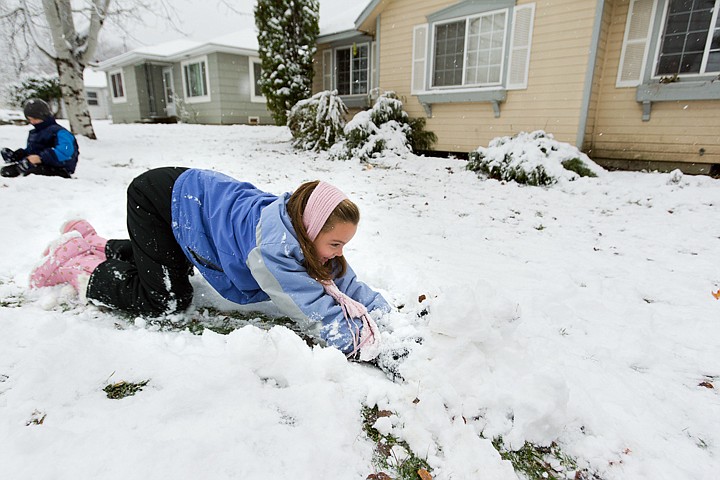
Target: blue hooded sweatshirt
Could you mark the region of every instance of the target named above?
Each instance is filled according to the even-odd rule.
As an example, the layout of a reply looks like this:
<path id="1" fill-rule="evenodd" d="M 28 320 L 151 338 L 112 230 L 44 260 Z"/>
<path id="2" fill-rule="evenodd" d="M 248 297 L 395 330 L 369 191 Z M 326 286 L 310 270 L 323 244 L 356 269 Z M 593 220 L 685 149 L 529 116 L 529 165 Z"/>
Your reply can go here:
<path id="1" fill-rule="evenodd" d="M 79 148 L 76 139 L 68 130 L 56 123 L 55 119 L 51 117 L 46 119 L 41 123 L 35 125 L 28 135 L 27 146 L 24 152 L 28 155 L 39 155 L 42 163 L 50 166 L 63 168 L 70 174 L 74 173 L 77 165 L 79 154 Z"/>
<path id="2" fill-rule="evenodd" d="M 226 299 L 243 305 L 271 299 L 283 313 L 293 319 L 305 333 L 346 353 L 353 350 L 353 339 L 351 327 L 345 319 L 341 308 L 317 280 L 310 277 L 303 265 L 304 257 L 286 208 L 290 193 L 279 196 L 261 191 L 252 185 L 213 171 L 190 169 L 183 173 L 174 184 L 172 196 L 172 218 L 175 237 L 187 256 L 213 288 Z M 389 311 L 390 307 L 383 297 L 358 280 L 349 265 L 346 274 L 334 280 L 340 290 L 366 307 L 370 313 L 374 310 Z M 361 329 L 363 324 L 357 319 L 352 319 L 352 330 Z"/>

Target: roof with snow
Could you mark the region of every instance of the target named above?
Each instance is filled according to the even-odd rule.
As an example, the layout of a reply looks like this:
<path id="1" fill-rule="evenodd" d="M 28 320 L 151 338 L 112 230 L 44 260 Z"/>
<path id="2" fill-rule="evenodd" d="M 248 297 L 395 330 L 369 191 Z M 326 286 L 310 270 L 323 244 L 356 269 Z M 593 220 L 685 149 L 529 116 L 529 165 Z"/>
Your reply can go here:
<path id="1" fill-rule="evenodd" d="M 84 86 L 88 88 L 107 88 L 107 78 L 104 72 L 96 71 L 90 68 L 85 68 L 83 74 Z"/>
<path id="2" fill-rule="evenodd" d="M 189 57 L 217 52 L 222 52 L 253 56 L 257 55 L 258 46 L 256 33 L 254 29 L 249 28 L 218 37 L 205 42 L 201 42 L 185 39 L 175 40 L 152 46 L 141 47 L 103 61 L 99 62 L 97 69 L 103 71 L 149 61 L 162 62 L 176 62 Z"/>
<path id="3" fill-rule="evenodd" d="M 321 36 L 325 36 L 356 29 L 355 22 L 368 5 L 373 2 L 366 0 L 349 3 L 345 0 L 322 0 L 320 3 L 320 12 L 319 23 Z"/>

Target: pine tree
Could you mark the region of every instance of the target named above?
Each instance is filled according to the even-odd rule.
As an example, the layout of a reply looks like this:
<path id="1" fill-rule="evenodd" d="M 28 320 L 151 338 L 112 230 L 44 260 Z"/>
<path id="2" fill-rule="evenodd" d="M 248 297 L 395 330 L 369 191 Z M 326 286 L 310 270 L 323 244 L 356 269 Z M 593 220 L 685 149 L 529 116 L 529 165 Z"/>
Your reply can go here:
<path id="1" fill-rule="evenodd" d="M 316 40 L 319 33 L 318 19 L 319 15 L 319 0 L 258 0 L 255 10 L 255 20 L 258 31 L 259 54 L 261 61 L 262 71 L 260 79 L 261 90 L 267 101 L 267 105 L 277 125 L 286 125 L 288 112 L 298 101 L 309 97 L 311 93 L 313 70 L 313 58 L 316 52 Z"/>

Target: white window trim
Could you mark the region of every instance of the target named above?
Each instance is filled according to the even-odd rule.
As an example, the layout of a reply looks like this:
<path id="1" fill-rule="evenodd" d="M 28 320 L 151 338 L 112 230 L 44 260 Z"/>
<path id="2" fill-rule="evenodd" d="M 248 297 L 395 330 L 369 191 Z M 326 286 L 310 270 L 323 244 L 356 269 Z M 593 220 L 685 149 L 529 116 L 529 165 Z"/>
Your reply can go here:
<path id="1" fill-rule="evenodd" d="M 430 84 L 428 90 L 429 92 L 462 89 L 462 91 L 473 90 L 483 90 L 491 88 L 495 88 L 503 86 L 505 78 L 508 31 L 510 13 L 508 8 L 491 10 L 477 14 L 463 16 L 436 22 L 431 24 L 429 34 L 430 35 L 428 63 L 431 65 L 428 73 L 429 77 L 426 81 Z M 465 41 L 464 51 L 467 56 L 468 28 L 471 19 L 495 14 L 501 12 L 505 12 L 505 22 L 503 44 L 503 50 L 500 73 L 500 81 L 486 84 L 468 84 L 445 86 L 433 86 L 435 62 L 435 41 L 436 27 L 441 25 L 458 22 L 464 20 L 466 25 L 464 43 Z M 467 61 L 463 62 L 462 79 L 464 83 L 467 65 Z"/>
<path id="2" fill-rule="evenodd" d="M 333 49 L 333 65 L 332 74 L 334 89 L 337 89 L 337 64 L 336 60 L 337 51 L 344 50 L 351 50 L 350 61 L 350 90 L 352 93 L 353 77 L 353 71 L 352 64 L 353 60 L 352 51 L 353 46 L 359 47 L 366 46 L 368 50 L 368 58 L 367 81 L 368 91 L 365 93 L 352 94 L 354 93 L 340 94 L 344 97 L 362 97 L 366 96 L 370 93 L 371 79 L 370 77 L 371 73 L 371 59 L 370 42 L 365 42 L 356 44 L 339 47 Z"/>
<path id="3" fill-rule="evenodd" d="M 261 65 L 261 61 L 259 57 L 248 57 L 249 73 L 248 77 L 250 86 L 250 99 L 252 103 L 267 103 L 267 100 L 261 92 L 256 92 L 255 88 L 256 86 L 254 75 L 254 65 L 256 64 Z"/>
<path id="4" fill-rule="evenodd" d="M 662 16 L 660 20 L 660 28 L 658 29 L 655 50 L 653 54 L 652 68 L 650 78 L 654 80 L 658 80 L 669 75 L 665 74 L 654 74 L 656 73 L 662 46 L 662 41 L 670 3 L 670 0 L 666 0 Z M 717 74 L 717 72 L 711 72 L 707 73 L 682 73 L 678 75 L 679 78 L 690 79 L 706 78 Z M 720 12 L 720 2 L 716 1 L 709 29 L 713 29 L 716 23 L 718 15 Z M 704 71 L 707 65 L 708 55 L 704 54 L 703 60 L 700 71 Z M 709 34 L 705 47 L 707 51 L 708 44 L 712 41 L 712 31 L 709 30 Z M 653 8 L 653 16 L 654 16 L 656 5 Z M 644 73 L 640 79 L 645 78 Z M 643 64 L 647 64 L 647 59 Z"/>
<path id="5" fill-rule="evenodd" d="M 181 73 L 183 85 L 183 95 L 185 103 L 203 103 L 211 101 L 209 71 L 209 65 L 207 56 L 201 56 L 181 62 Z M 187 81 L 185 69 L 185 66 L 200 63 L 205 62 L 205 73 L 207 89 L 206 95 L 200 96 L 195 96 L 191 97 L 187 95 L 188 90 L 187 85 Z"/>
<path id="6" fill-rule="evenodd" d="M 112 102 L 116 104 L 123 103 L 127 103 L 127 87 L 122 69 L 116 69 L 108 72 L 108 80 L 110 95 Z M 123 91 L 123 96 L 115 96 L 113 87 L 112 76 L 119 75 L 121 80 Z"/>

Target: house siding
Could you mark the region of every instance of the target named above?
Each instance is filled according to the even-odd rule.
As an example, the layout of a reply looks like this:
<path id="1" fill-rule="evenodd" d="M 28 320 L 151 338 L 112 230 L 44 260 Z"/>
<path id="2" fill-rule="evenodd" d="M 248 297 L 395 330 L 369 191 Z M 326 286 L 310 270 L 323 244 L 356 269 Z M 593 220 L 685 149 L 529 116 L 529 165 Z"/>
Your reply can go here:
<path id="1" fill-rule="evenodd" d="M 250 101 L 252 94 L 249 57 L 222 53 L 217 54 L 219 69 L 219 86 L 223 99 L 221 107 L 221 113 L 220 124 L 247 124 L 250 116 L 259 117 L 262 124 L 275 124 L 264 103 Z"/>
<path id="2" fill-rule="evenodd" d="M 612 21 L 608 32 L 606 61 L 600 84 L 599 99 L 591 132 L 585 142 L 593 158 L 609 166 L 632 168 L 640 166 L 644 168 L 664 168 L 652 162 L 670 162 L 682 166 L 687 171 L 693 171 L 691 164 L 716 164 L 720 163 L 720 101 L 670 101 L 653 103 L 650 121 L 642 121 L 642 105 L 636 101 L 636 88 L 619 88 L 615 87 L 624 32 L 629 6 L 629 0 L 614 0 L 612 8 Z M 705 167 L 699 165 L 697 172 L 707 171 Z"/>
<path id="3" fill-rule="evenodd" d="M 536 1 L 536 7 L 528 89 L 507 91 L 507 100 L 500 104 L 501 115 L 496 119 L 490 102 L 432 104 L 432 117 L 427 119 L 427 128 L 438 135 L 439 140 L 434 148 L 439 151 L 467 152 L 488 144 L 491 139 L 503 135 L 513 135 L 519 132 L 544 129 L 560 140 L 575 144 L 580 122 L 591 37 L 596 7 L 595 0 L 557 0 L 550 3 Z M 427 22 L 427 16 L 456 3 L 442 0 L 394 0 L 385 7 L 380 16 L 379 54 L 380 90 L 395 91 L 403 101 L 407 112 L 414 117 L 427 116 L 416 96 L 411 95 L 412 53 L 413 27 Z M 329 45 L 319 45 L 315 72 L 314 91 L 322 91 L 322 52 Z M 520 0 L 517 6 L 535 2 Z"/>
<path id="4" fill-rule="evenodd" d="M 260 117 L 260 124 L 274 124 L 273 120 L 268 111 L 265 103 L 251 102 L 251 88 L 249 82 L 249 57 L 219 52 L 207 55 L 207 65 L 209 76 L 210 101 L 198 103 L 184 102 L 178 113 L 185 122 L 192 123 L 215 124 L 248 124 L 250 116 Z M 179 65 L 175 71 L 177 85 L 183 93 L 182 70 Z"/>
<path id="5" fill-rule="evenodd" d="M 140 113 L 137 84 L 137 80 L 134 67 L 126 67 L 122 69 L 126 101 L 121 103 L 115 103 L 110 97 L 110 107 L 113 123 L 130 123 L 138 120 Z M 109 74 L 108 76 L 108 85 L 112 85 Z"/>
<path id="6" fill-rule="evenodd" d="M 591 143 L 589 140 L 595 130 L 603 78 L 608 68 L 607 64 L 608 54 L 608 39 L 610 35 L 610 31 L 612 26 L 615 0 L 605 0 L 605 5 L 603 9 L 603 16 L 601 21 L 599 43 L 596 48 L 596 60 L 588 108 L 586 123 L 583 134 L 582 149 L 588 153 L 591 149 Z"/>

